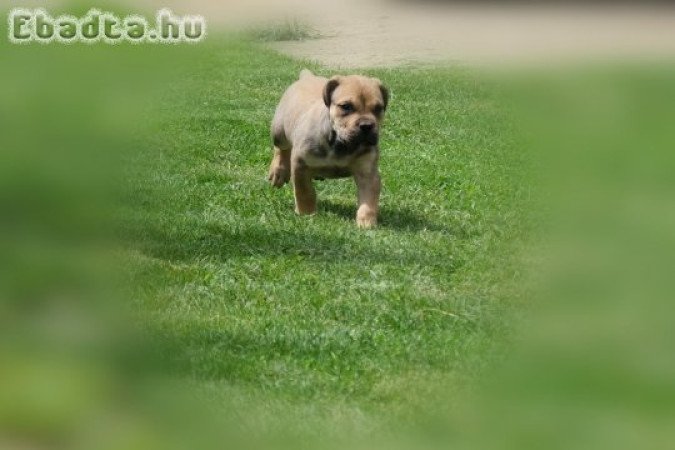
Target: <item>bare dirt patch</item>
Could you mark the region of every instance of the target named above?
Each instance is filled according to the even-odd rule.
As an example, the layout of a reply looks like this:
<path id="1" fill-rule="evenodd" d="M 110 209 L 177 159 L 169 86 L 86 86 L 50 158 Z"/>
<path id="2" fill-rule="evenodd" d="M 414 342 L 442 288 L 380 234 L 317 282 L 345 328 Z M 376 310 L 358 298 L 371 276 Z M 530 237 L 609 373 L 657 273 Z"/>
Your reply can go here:
<path id="1" fill-rule="evenodd" d="M 467 64 L 481 64 L 533 62 L 541 63 L 572 59 L 623 58 L 670 58 L 675 56 L 675 8 L 668 6 L 514 6 L 454 4 L 420 6 L 417 2 L 340 0 L 287 0 L 281 1 L 259 0 L 211 2 L 207 0 L 175 1 L 173 6 L 177 13 L 202 13 L 212 28 L 244 26 L 267 21 L 299 20 L 317 30 L 321 38 L 267 44 L 273 48 L 295 57 L 312 60 L 333 67 L 378 67 L 410 64 L 455 62 Z"/>

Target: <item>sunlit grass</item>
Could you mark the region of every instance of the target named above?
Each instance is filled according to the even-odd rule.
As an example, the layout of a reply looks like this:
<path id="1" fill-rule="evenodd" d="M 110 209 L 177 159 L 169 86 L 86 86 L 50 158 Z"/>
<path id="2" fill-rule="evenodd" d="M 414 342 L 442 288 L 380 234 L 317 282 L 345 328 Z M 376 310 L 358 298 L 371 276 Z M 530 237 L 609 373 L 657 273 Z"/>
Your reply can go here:
<path id="1" fill-rule="evenodd" d="M 216 397 L 235 390 L 261 395 L 290 409 L 280 415 L 270 410 L 262 415 L 273 422 L 294 418 L 296 424 L 339 416 L 337 423 L 386 422 L 395 417 L 412 417 L 423 410 L 434 389 L 458 386 L 488 366 L 492 347 L 508 326 L 508 301 L 516 267 L 507 248 L 523 235 L 517 202 L 521 192 L 513 171 L 522 163 L 516 137 L 495 96 L 470 73 L 456 70 L 384 70 L 367 72 L 381 78 L 394 93 L 382 141 L 382 225 L 374 231 L 359 231 L 355 225 L 355 189 L 350 179 L 318 182 L 319 213 L 311 218 L 295 216 L 291 189 L 273 190 L 265 180 L 272 149 L 268 129 L 275 105 L 284 90 L 306 65 L 244 43 L 203 49 L 191 77 L 173 88 L 148 158 L 153 175 L 134 196 L 144 212 L 141 225 L 137 227 L 135 265 L 141 273 L 142 303 L 175 359 L 182 361 L 187 376 L 205 385 Z M 329 69 L 311 67 L 321 74 L 332 74 Z"/>

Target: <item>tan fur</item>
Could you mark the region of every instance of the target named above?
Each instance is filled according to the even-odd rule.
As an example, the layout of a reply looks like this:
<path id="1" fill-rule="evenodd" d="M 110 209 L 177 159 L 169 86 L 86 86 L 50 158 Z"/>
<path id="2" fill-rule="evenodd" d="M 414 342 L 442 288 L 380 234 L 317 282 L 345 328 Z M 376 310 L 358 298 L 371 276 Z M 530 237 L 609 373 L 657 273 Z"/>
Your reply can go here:
<path id="1" fill-rule="evenodd" d="M 312 181 L 317 178 L 328 178 L 353 177 L 357 185 L 358 197 L 357 223 L 360 227 L 369 228 L 376 225 L 379 207 L 380 179 L 378 167 L 379 151 L 379 132 L 388 100 L 388 93 L 379 80 L 360 76 L 339 76 L 328 79 L 316 76 L 304 69 L 299 78 L 284 94 L 277 108 L 272 124 L 271 131 L 274 144 L 274 154 L 269 172 L 269 179 L 273 186 L 280 187 L 291 180 L 294 190 L 297 214 L 313 214 L 316 210 L 316 194 Z"/>

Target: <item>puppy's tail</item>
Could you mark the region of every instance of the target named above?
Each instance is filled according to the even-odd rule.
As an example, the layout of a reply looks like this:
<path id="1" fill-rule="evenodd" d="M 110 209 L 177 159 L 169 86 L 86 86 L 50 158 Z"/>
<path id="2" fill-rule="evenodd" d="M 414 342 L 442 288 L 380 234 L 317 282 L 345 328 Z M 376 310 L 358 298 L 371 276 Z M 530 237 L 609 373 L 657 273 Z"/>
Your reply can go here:
<path id="1" fill-rule="evenodd" d="M 301 80 L 308 77 L 313 77 L 314 75 L 311 71 L 307 69 L 304 69 L 300 72 L 299 79 L 301 79 Z"/>

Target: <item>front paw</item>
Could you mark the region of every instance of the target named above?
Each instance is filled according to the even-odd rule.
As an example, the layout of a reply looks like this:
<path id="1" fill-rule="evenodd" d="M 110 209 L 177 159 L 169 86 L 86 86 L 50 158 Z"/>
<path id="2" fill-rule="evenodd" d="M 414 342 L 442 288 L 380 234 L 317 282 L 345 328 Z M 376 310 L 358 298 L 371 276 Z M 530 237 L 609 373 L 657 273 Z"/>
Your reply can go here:
<path id="1" fill-rule="evenodd" d="M 373 228 L 377 226 L 377 212 L 369 208 L 365 208 L 361 207 L 357 213 L 356 222 L 358 227 L 362 229 L 369 229 Z"/>
<path id="2" fill-rule="evenodd" d="M 268 179 L 272 186 L 279 188 L 286 184 L 290 179 L 290 170 L 280 165 L 276 165 L 271 167 L 268 175 Z"/>
<path id="3" fill-rule="evenodd" d="M 298 215 L 312 215 L 316 213 L 316 205 L 311 204 L 307 204 L 305 205 L 296 205 L 295 209 L 295 213 Z"/>

